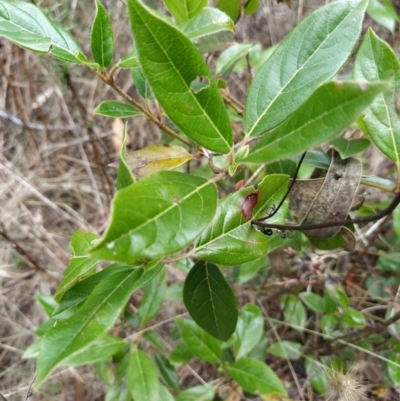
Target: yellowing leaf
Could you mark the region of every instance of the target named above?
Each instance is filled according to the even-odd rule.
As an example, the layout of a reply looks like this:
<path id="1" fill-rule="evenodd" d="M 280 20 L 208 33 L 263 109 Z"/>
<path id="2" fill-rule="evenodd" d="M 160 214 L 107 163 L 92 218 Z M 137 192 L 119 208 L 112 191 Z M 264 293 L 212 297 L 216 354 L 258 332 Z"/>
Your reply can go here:
<path id="1" fill-rule="evenodd" d="M 138 178 L 144 177 L 163 170 L 172 170 L 193 158 L 193 156 L 183 147 L 176 145 L 154 145 L 139 150 L 127 155 L 127 164 Z"/>

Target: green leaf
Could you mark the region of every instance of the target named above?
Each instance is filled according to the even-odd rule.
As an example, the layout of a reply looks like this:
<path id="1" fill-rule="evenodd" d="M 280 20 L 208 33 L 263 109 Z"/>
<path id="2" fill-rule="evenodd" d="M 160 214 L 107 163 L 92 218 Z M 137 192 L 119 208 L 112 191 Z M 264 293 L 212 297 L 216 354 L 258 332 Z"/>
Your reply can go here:
<path id="1" fill-rule="evenodd" d="M 397 206 L 393 212 L 392 216 L 393 218 L 393 226 L 397 236 L 398 237 L 400 238 L 400 206 Z"/>
<path id="2" fill-rule="evenodd" d="M 140 325 L 143 326 L 149 321 L 156 317 L 161 309 L 165 297 L 166 289 L 166 270 L 163 270 L 147 285 L 143 295 L 141 303 L 137 313 L 140 321 Z"/>
<path id="3" fill-rule="evenodd" d="M 122 59 L 118 62 L 118 66 L 121 68 L 130 68 L 135 67 L 139 65 L 139 61 L 136 50 L 134 49 L 121 58 Z"/>
<path id="4" fill-rule="evenodd" d="M 170 355 L 169 359 L 173 364 L 177 365 L 181 365 L 187 363 L 193 357 L 193 353 L 192 352 L 188 347 L 185 342 L 182 342 L 177 345 L 172 351 Z"/>
<path id="5" fill-rule="evenodd" d="M 170 12 L 174 17 L 178 24 L 182 24 L 191 19 L 200 13 L 205 6 L 207 6 L 207 0 L 164 0 L 165 4 Z"/>
<path id="6" fill-rule="evenodd" d="M 273 371 L 272 369 L 262 362 L 251 358 L 244 358 L 236 361 L 227 367 L 227 370 L 231 376 L 244 390 L 254 394 L 279 394 L 286 395 L 286 392 L 282 382 Z"/>
<path id="7" fill-rule="evenodd" d="M 177 319 L 178 325 L 181 331 L 182 337 L 185 343 L 192 353 L 200 359 L 206 362 L 213 363 L 221 363 L 221 346 L 219 341 L 197 326 L 195 322 L 185 319 Z"/>
<path id="8" fill-rule="evenodd" d="M 258 186 L 257 191 L 252 187 L 244 188 L 226 197 L 219 202 L 216 213 L 212 221 L 204 231 L 198 241 L 194 250 L 196 256 L 207 261 L 227 265 L 236 265 L 256 259 L 268 252 L 268 241 L 265 235 L 255 230 L 251 223 L 251 217 L 257 218 L 261 216 L 267 207 L 280 202 L 287 189 L 288 177 L 284 175 L 268 175 Z M 282 223 L 287 211 L 287 203 L 281 209 L 270 221 Z"/>
<path id="9" fill-rule="evenodd" d="M 336 305 L 340 306 L 344 308 L 348 308 L 350 304 L 350 301 L 345 291 L 341 285 L 328 284 L 330 285 L 326 285 L 326 293 L 336 304 Z"/>
<path id="10" fill-rule="evenodd" d="M 94 60 L 103 68 L 107 68 L 111 63 L 115 48 L 112 28 L 110 19 L 104 6 L 100 2 L 99 0 L 95 0 L 96 6 L 96 13 L 91 32 L 91 49 Z"/>
<path id="11" fill-rule="evenodd" d="M 287 37 L 262 67 L 252 82 L 246 102 L 245 119 L 245 130 L 248 136 L 255 136 L 263 133 L 278 125 L 300 106 L 314 91 L 321 84 L 335 75 L 351 54 L 360 34 L 365 9 L 367 4 L 367 0 L 339 0 L 319 9 L 303 20 Z M 315 130 L 320 134 L 320 130 Z"/>
<path id="12" fill-rule="evenodd" d="M 172 389 L 176 391 L 180 390 L 179 382 L 179 378 L 173 366 L 167 358 L 159 354 L 155 354 L 155 360 L 156 364 L 161 376 L 165 383 Z"/>
<path id="13" fill-rule="evenodd" d="M 361 327 L 365 327 L 366 323 L 365 315 L 355 309 L 350 307 L 347 308 L 346 308 L 341 316 L 341 321 L 345 322 L 346 323 L 351 327 L 355 327 L 359 328 Z"/>
<path id="14" fill-rule="evenodd" d="M 388 157 L 397 163 L 400 163 L 400 120 L 396 113 L 395 98 L 395 89 L 400 89 L 400 62 L 390 46 L 377 37 L 371 29 L 369 29 L 364 39 L 356 58 L 354 69 L 354 77 L 359 80 L 374 81 L 389 81 L 394 85 L 383 93 L 380 94 L 364 113 L 363 121 L 368 133 L 376 146 Z"/>
<path id="15" fill-rule="evenodd" d="M 268 346 L 267 352 L 271 354 L 281 358 L 293 360 L 297 360 L 302 357 L 301 348 L 302 350 L 302 345 L 296 342 L 288 341 L 283 340 L 275 343 L 269 347 Z"/>
<path id="16" fill-rule="evenodd" d="M 383 3 L 377 0 L 369 0 L 367 10 L 368 15 L 381 25 L 389 30 L 393 33 L 395 29 L 396 22 L 399 22 L 399 18 L 393 6 L 389 0 L 383 0 Z"/>
<path id="17" fill-rule="evenodd" d="M 131 68 L 131 74 L 137 91 L 140 96 L 146 99 L 154 99 L 154 94 L 140 64 L 138 64 L 138 65 Z"/>
<path id="18" fill-rule="evenodd" d="M 233 344 L 237 360 L 248 355 L 261 339 L 264 330 L 264 321 L 262 313 L 257 305 L 249 303 L 244 306 L 240 313 L 235 333 L 234 334 L 234 342 Z"/>
<path id="19" fill-rule="evenodd" d="M 197 42 L 201 39 L 213 35 L 224 32 L 235 32 L 235 27 L 234 23 L 229 16 L 215 8 L 205 7 L 200 14 L 186 23 L 181 28 L 182 32 L 191 40 Z"/>
<path id="20" fill-rule="evenodd" d="M 221 340 L 225 341 L 232 335 L 235 330 L 238 317 L 238 313 L 236 301 L 234 293 L 217 266 L 203 261 L 198 261 L 192 268 L 186 278 L 183 293 L 183 297 L 184 303 L 189 313 L 195 322 L 203 329 L 213 336 Z"/>
<path id="21" fill-rule="evenodd" d="M 59 26 L 49 19 L 40 9 L 33 5 L 25 2 L 0 0 L 0 35 L 9 39 L 18 45 L 32 51 L 43 53 L 49 52 L 53 56 L 69 62 L 80 64 L 80 61 L 74 56 L 78 52 L 83 53 L 80 47 L 70 35 Z"/>
<path id="22" fill-rule="evenodd" d="M 74 315 L 67 319 L 58 321 L 56 325 L 46 333 L 42 340 L 40 353 L 37 362 L 37 376 L 36 387 L 39 387 L 53 370 L 57 366 L 81 350 L 87 347 L 113 327 L 122 309 L 128 300 L 137 282 L 143 273 L 142 269 L 132 269 L 116 274 L 101 282 L 95 289 L 88 298 L 85 303 Z"/>
<path id="23" fill-rule="evenodd" d="M 241 1 L 239 0 L 218 0 L 217 3 L 217 8 L 224 12 L 228 15 L 235 21 L 238 18 L 240 10 Z"/>
<path id="24" fill-rule="evenodd" d="M 91 249 L 90 254 L 94 257 L 110 260 L 118 260 L 129 264 L 138 259 L 161 257 L 178 251 L 182 249 L 195 239 L 211 220 L 215 213 L 217 200 L 216 186 L 202 178 L 176 172 L 163 171 L 144 178 L 118 192 L 113 200 L 111 222 L 101 242 Z"/>
<path id="25" fill-rule="evenodd" d="M 390 378 L 396 387 L 400 384 L 400 366 L 399 368 L 400 362 L 400 354 L 394 354 L 389 357 L 389 360 L 394 363 L 388 363 L 388 373 Z"/>
<path id="26" fill-rule="evenodd" d="M 306 304 L 306 306 L 312 310 L 317 313 L 324 313 L 325 311 L 325 302 L 323 298 L 316 294 L 311 292 L 303 292 L 299 294 L 299 298 Z"/>
<path id="27" fill-rule="evenodd" d="M 177 29 L 153 14 L 137 0 L 128 0 L 128 8 L 131 25 L 141 65 L 157 99 L 170 119 L 190 138 L 201 145 L 216 152 L 227 153 L 231 150 L 232 142 L 232 131 L 228 115 L 222 98 L 215 82 L 201 54 L 186 36 Z M 190 84 L 201 77 L 210 84 L 197 94 L 190 89 Z"/>
<path id="28" fill-rule="evenodd" d="M 127 382 L 128 388 L 134 400 L 141 400 L 158 401 L 159 383 L 156 369 L 150 358 L 141 350 L 136 350 L 132 352 L 129 363 L 127 374 Z"/>
<path id="29" fill-rule="evenodd" d="M 250 280 L 256 275 L 259 270 L 264 268 L 268 266 L 267 260 L 264 256 L 255 260 L 241 264 L 240 266 L 239 279 L 239 283 L 242 284 Z"/>
<path id="30" fill-rule="evenodd" d="M 368 106 L 379 93 L 388 90 L 390 84 L 384 83 L 361 84 L 353 82 L 330 82 L 318 88 L 301 106 L 273 131 L 262 139 L 251 151 L 245 162 L 263 163 L 292 156 L 335 137 L 353 121 L 354 121 L 364 108 Z"/>
<path id="31" fill-rule="evenodd" d="M 117 101 L 110 100 L 102 102 L 94 111 L 94 114 L 100 115 L 113 118 L 128 118 L 143 114 L 139 110 L 127 104 Z"/>
<path id="32" fill-rule="evenodd" d="M 353 156 L 356 154 L 361 152 L 365 150 L 370 146 L 370 142 L 366 139 L 360 139 L 348 140 L 342 137 L 340 137 L 330 141 L 330 144 L 335 147 L 338 151 L 342 159 L 345 159 Z"/>
<path id="33" fill-rule="evenodd" d="M 93 291 L 96 286 L 103 280 L 112 275 L 118 273 L 134 268 L 135 266 L 129 265 L 112 264 L 105 269 L 86 278 L 76 284 L 65 293 L 59 305 L 54 312 L 52 317 L 58 320 L 67 318 L 74 314 L 75 312 L 83 303 Z M 136 283 L 136 289 L 142 287 L 155 277 L 164 265 L 160 264 L 153 269 L 146 271 Z M 138 263 L 136 267 L 140 267 L 142 265 Z"/>
<path id="34" fill-rule="evenodd" d="M 131 170 L 127 164 L 126 159 L 126 144 L 127 128 L 127 124 L 125 124 L 123 133 L 123 137 L 121 146 L 120 151 L 120 159 L 118 167 L 117 177 L 117 181 L 116 186 L 118 191 L 126 187 L 127 187 L 135 182 L 135 178 L 132 173 Z"/>
<path id="35" fill-rule="evenodd" d="M 121 338 L 109 335 L 107 335 L 97 340 L 89 347 L 80 351 L 68 358 L 63 361 L 63 365 L 72 366 L 76 366 L 88 364 L 92 364 L 101 360 L 105 359 L 114 355 L 121 350 L 125 343 Z"/>
<path id="36" fill-rule="evenodd" d="M 284 318 L 285 322 L 287 322 L 299 327 L 299 328 L 304 328 L 306 324 L 307 320 L 307 315 L 304 307 L 300 300 L 296 296 L 292 295 L 286 295 L 281 298 L 281 307 L 284 311 Z M 302 330 L 298 329 L 296 330 Z"/>
<path id="37" fill-rule="evenodd" d="M 127 388 L 122 388 L 119 385 L 117 386 L 108 387 L 105 399 L 105 401 L 132 401 L 132 398 Z"/>
<path id="38" fill-rule="evenodd" d="M 57 302 L 60 302 L 65 292 L 79 281 L 92 274 L 94 269 L 98 265 L 98 260 L 89 259 L 87 256 L 87 250 L 92 246 L 92 242 L 98 238 L 95 234 L 78 230 L 73 235 L 71 238 L 70 250 L 72 254 L 72 258 L 64 274 L 60 284 L 54 296 Z"/>
<path id="39" fill-rule="evenodd" d="M 158 401 L 175 401 L 175 399 L 170 393 L 163 385 L 159 384 L 159 396 Z"/>
<path id="40" fill-rule="evenodd" d="M 35 297 L 42 307 L 43 309 L 46 313 L 48 317 L 51 317 L 54 311 L 58 306 L 58 304 L 55 300 L 53 296 L 47 295 L 36 295 Z"/>
<path id="41" fill-rule="evenodd" d="M 252 43 L 239 43 L 241 44 L 236 44 L 230 47 L 223 52 L 222 52 L 220 56 L 216 62 L 215 71 L 215 75 L 220 75 L 227 79 L 238 61 L 245 57 L 250 51 L 253 45 Z"/>
<path id="42" fill-rule="evenodd" d="M 159 334 L 154 330 L 150 329 L 151 330 L 146 330 L 143 335 L 144 338 L 152 345 L 159 350 L 163 352 L 165 351 L 163 339 L 161 335 Z"/>
<path id="43" fill-rule="evenodd" d="M 208 385 L 201 386 L 195 386 L 188 389 L 179 394 L 176 398 L 176 401 L 213 401 L 215 395 L 216 387 Z"/>

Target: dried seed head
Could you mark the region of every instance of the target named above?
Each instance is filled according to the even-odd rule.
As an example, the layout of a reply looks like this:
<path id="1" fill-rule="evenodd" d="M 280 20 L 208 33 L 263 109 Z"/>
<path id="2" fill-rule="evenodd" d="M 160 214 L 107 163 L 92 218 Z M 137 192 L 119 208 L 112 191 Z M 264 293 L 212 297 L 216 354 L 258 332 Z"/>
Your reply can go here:
<path id="1" fill-rule="evenodd" d="M 362 401 L 367 399 L 368 385 L 365 384 L 363 375 L 360 366 L 351 365 L 348 369 L 338 368 L 326 368 L 326 377 L 328 386 L 327 393 L 327 401 Z"/>

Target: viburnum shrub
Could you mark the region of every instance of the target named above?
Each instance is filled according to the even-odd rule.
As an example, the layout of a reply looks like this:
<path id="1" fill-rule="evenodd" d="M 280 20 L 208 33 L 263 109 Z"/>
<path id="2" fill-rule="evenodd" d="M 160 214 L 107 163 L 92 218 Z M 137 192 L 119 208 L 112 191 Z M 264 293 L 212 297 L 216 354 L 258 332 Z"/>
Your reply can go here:
<path id="1" fill-rule="evenodd" d="M 373 354 L 387 364 L 387 376 L 396 384 L 400 384 L 399 328 L 394 310 L 389 306 L 384 317 L 357 310 L 357 304 L 352 303 L 345 282 L 337 275 L 329 280 L 305 263 L 296 278 L 283 285 L 292 272 L 280 272 L 270 268 L 275 257 L 308 259 L 309 250 L 358 250 L 357 233 L 361 226 L 391 214 L 400 201 L 400 180 L 365 175 L 358 154 L 375 145 L 391 161 L 398 176 L 400 168 L 400 122 L 396 113 L 395 92 L 400 84 L 400 63 L 393 49 L 368 28 L 352 61 L 352 73 L 340 74 L 359 41 L 368 0 L 338 0 L 318 9 L 298 24 L 276 48 L 263 50 L 258 43 L 233 43 L 236 22 L 257 10 L 258 1 L 219 0 L 216 7 L 207 7 L 207 0 L 164 0 L 171 15 L 164 15 L 136 0 L 126 0 L 134 48 L 117 62 L 113 60 L 115 46 L 110 18 L 104 6 L 97 0 L 90 40 L 92 55 L 85 55 L 75 40 L 32 3 L 0 0 L 0 35 L 33 52 L 46 53 L 67 63 L 86 66 L 117 94 L 118 100 L 105 100 L 94 109 L 94 114 L 126 119 L 129 126 L 136 116 L 145 116 L 164 132 L 161 142 L 126 155 L 125 141 L 120 154 L 115 194 L 107 229 L 101 238 L 92 232 L 76 231 L 71 239 L 72 258 L 53 298 L 39 297 L 50 319 L 37 330 L 38 339 L 25 352 L 24 358 L 37 358 L 36 388 L 42 385 L 57 366 L 92 364 L 108 388 L 105 400 L 213 400 L 233 393 L 258 394 L 264 399 L 286 399 L 290 382 L 266 363 L 271 360 L 301 360 L 315 392 L 328 393 L 329 377 L 338 377 L 320 368 L 338 359 L 352 360 L 351 352 L 373 346 L 381 332 L 368 331 L 367 316 L 395 332 L 384 350 Z M 171 351 L 151 323 L 160 313 L 164 299 L 183 301 L 190 316 L 176 317 L 170 335 L 175 344 Z M 216 367 L 214 381 L 182 390 L 176 368 L 189 364 L 193 357 Z M 388 203 L 379 208 L 361 206 L 359 185 L 374 187 L 387 192 Z M 140 101 L 134 100 L 118 86 L 113 77 L 119 69 L 130 69 Z M 229 90 L 230 76 L 240 71 L 248 78 L 244 104 Z M 269 294 L 265 283 L 284 283 L 274 292 L 280 312 L 268 311 L 256 298 Z M 379 20 L 379 4 L 386 13 L 386 23 L 399 20 L 389 1 L 384 4 L 371 3 L 371 15 Z M 184 283 L 167 283 L 167 272 L 173 265 L 187 274 Z M 400 247 L 396 234 L 391 253 L 379 255 L 384 266 L 390 265 Z M 138 310 L 126 308 L 132 294 L 145 287 Z M 252 285 L 251 296 L 237 299 L 245 282 Z M 307 338 L 315 334 L 320 353 L 315 353 Z M 291 333 L 288 340 L 280 338 L 280 323 Z M 125 324 L 124 336 L 112 328 Z M 232 122 L 241 127 L 238 134 L 233 135 Z M 400 219 L 395 221 L 395 233 L 400 234 Z M 385 296 L 370 292 L 375 302 Z M 386 286 L 399 285 L 397 277 Z"/>

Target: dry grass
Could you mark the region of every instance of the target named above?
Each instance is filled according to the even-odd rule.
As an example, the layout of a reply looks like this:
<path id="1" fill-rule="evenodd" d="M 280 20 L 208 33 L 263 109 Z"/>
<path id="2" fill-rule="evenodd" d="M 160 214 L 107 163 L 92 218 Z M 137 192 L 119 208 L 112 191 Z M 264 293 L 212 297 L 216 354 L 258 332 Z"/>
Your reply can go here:
<path id="1" fill-rule="evenodd" d="M 69 260 L 69 240 L 74 231 L 84 228 L 101 235 L 109 215 L 109 204 L 114 192 L 115 172 L 106 166 L 117 158 L 114 134 L 109 120 L 91 115 L 93 108 L 103 100 L 116 97 L 96 77 L 82 67 L 66 67 L 58 61 L 22 50 L 8 41 L 0 40 L 0 230 L 4 235 L 0 242 L 0 392 L 7 401 L 24 400 L 34 377 L 35 365 L 33 361 L 21 359 L 22 352 L 35 340 L 35 330 L 47 319 L 42 309 L 35 300 L 35 294 L 53 294 Z M 277 43 L 304 14 L 317 7 L 317 3 L 308 2 L 307 6 L 299 10 L 295 1 L 291 10 L 284 4 L 276 4 L 271 0 L 262 0 L 259 14 L 251 18 L 245 26 L 239 27 L 238 35 L 258 39 L 266 46 Z M 50 379 L 34 396 L 33 400 L 103 400 L 104 387 L 90 368 L 58 369 Z M 69 2 L 38 1 L 39 6 L 48 8 L 54 18 L 73 33 L 89 55 L 88 39 L 94 10 L 92 1 L 74 1 Z M 132 49 L 124 2 L 108 0 L 104 3 L 112 15 L 117 52 L 115 60 Z M 140 118 L 130 123 L 130 146 L 134 149 L 159 141 L 159 130 Z M 123 89 L 135 96 L 130 76 L 125 70 L 116 77 Z M 161 319 L 165 319 L 180 311 L 168 303 Z M 181 371 L 182 382 L 190 382 L 194 376 L 193 371 Z M 243 93 L 240 77 L 235 77 L 236 90 Z"/>

